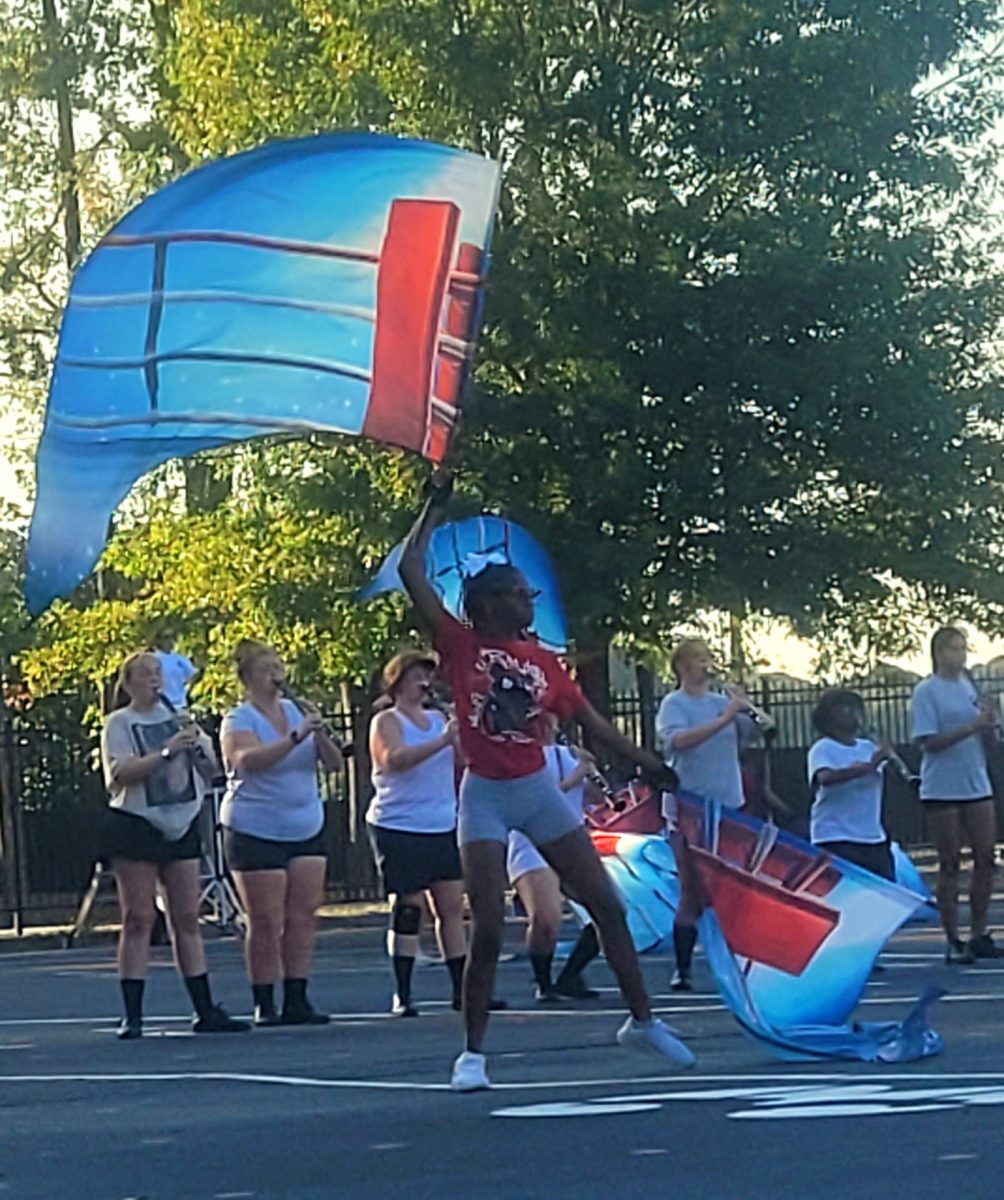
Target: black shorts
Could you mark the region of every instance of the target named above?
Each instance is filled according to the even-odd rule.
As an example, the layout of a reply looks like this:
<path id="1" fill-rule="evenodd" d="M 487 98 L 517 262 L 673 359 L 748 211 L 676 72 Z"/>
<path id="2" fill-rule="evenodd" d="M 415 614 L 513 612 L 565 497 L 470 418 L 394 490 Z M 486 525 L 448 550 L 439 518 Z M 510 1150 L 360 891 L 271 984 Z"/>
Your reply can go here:
<path id="1" fill-rule="evenodd" d="M 889 880 L 895 880 L 895 871 L 891 849 L 888 842 L 872 844 L 860 843 L 842 840 L 816 843 L 817 848 L 845 859 L 858 866 Z"/>
<path id="2" fill-rule="evenodd" d="M 462 879 L 462 871 L 455 830 L 443 833 L 419 833 L 389 829 L 368 823 L 367 827 L 376 863 L 383 879 L 386 894 L 405 895 L 423 891 L 434 883 Z"/>
<path id="3" fill-rule="evenodd" d="M 259 838 L 224 827 L 223 836 L 223 848 L 227 866 L 231 871 L 244 872 L 267 870 L 285 870 L 292 858 L 315 857 L 326 858 L 327 853 L 324 835 L 324 826 L 311 838 L 299 841 L 283 841 Z"/>
<path id="4" fill-rule="evenodd" d="M 169 840 L 145 818 L 117 809 L 109 809 L 105 818 L 102 840 L 102 858 L 109 863 L 116 859 L 151 863 L 162 865 L 173 862 L 200 858 L 202 849 L 197 816 L 182 837 L 176 841 Z"/>

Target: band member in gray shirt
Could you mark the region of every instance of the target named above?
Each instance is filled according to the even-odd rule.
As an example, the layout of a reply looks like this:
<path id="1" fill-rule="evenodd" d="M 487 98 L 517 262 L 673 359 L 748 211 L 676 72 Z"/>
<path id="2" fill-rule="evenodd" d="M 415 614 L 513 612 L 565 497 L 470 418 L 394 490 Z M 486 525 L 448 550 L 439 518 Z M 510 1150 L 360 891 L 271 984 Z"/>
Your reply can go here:
<path id="1" fill-rule="evenodd" d="M 924 805 L 928 829 L 937 850 L 939 863 L 937 898 L 942 924 L 947 938 L 946 963 L 968 963 L 977 958 L 993 958 L 1001 956 L 986 927 L 993 882 L 996 818 L 983 738 L 994 736 L 995 714 L 992 700 L 981 696 L 966 671 L 967 644 L 964 632 L 949 626 L 935 632 L 931 645 L 933 673 L 915 687 L 911 705 L 913 736 L 922 746 L 920 797 Z M 970 885 L 970 939 L 964 943 L 959 936 L 957 906 L 962 842 L 968 841 L 974 855 Z"/>
<path id="2" fill-rule="evenodd" d="M 664 698 L 656 718 L 656 735 L 666 761 L 672 765 L 679 778 L 679 789 L 737 810 L 744 804 L 739 756 L 740 748 L 755 735 L 755 725 L 747 713 L 750 703 L 742 688 L 728 688 L 725 694 L 710 690 L 714 671 L 711 653 L 702 639 L 686 638 L 676 648 L 670 661 L 679 686 Z M 691 876 L 685 841 L 671 827 L 670 834 L 679 873 L 680 895 L 673 933 L 676 967 L 670 986 L 673 991 L 692 991 L 691 967 L 699 908 L 696 885 Z"/>

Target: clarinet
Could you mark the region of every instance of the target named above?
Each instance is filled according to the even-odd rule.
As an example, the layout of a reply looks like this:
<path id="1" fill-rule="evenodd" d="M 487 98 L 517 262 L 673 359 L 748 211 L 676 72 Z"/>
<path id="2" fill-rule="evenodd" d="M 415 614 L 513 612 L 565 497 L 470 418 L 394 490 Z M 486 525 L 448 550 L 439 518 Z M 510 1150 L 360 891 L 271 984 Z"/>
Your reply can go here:
<path id="1" fill-rule="evenodd" d="M 299 697 L 293 691 L 284 679 L 278 684 L 282 696 L 290 701 L 302 716 L 308 716 L 311 708 Z M 351 743 L 342 744 L 329 721 L 324 719 L 321 727 L 322 731 L 342 754 L 346 757 L 353 755 L 354 749 Z"/>
<path id="2" fill-rule="evenodd" d="M 910 769 L 906 763 L 893 749 L 887 756 L 886 761 L 895 773 L 906 783 L 912 786 L 917 782 L 918 778 Z M 878 735 L 868 729 L 860 729 L 860 736 L 868 739 L 879 745 L 881 740 Z"/>
<path id="3" fill-rule="evenodd" d="M 608 804 L 616 808 L 619 804 L 622 809 L 625 803 L 618 800 L 617 794 L 597 767 L 593 767 L 587 771 L 586 779 L 597 787 L 603 794 Z M 555 739 L 557 744 L 574 751 L 574 747 L 567 737 L 559 732 Z"/>
<path id="4" fill-rule="evenodd" d="M 167 697 L 164 693 L 158 693 L 158 698 L 174 719 L 179 731 L 189 724 L 197 724 L 190 714 L 181 712 Z M 186 753 L 192 753 L 203 761 L 207 761 L 206 749 L 197 741 Z"/>
<path id="5" fill-rule="evenodd" d="M 995 751 L 1002 738 L 999 710 L 992 725 L 979 731 L 979 735 L 986 754 L 989 755 Z M 996 708 L 995 698 L 978 686 L 969 668 L 963 668 L 962 673 L 975 690 L 976 696 L 974 703 L 978 710 Z"/>

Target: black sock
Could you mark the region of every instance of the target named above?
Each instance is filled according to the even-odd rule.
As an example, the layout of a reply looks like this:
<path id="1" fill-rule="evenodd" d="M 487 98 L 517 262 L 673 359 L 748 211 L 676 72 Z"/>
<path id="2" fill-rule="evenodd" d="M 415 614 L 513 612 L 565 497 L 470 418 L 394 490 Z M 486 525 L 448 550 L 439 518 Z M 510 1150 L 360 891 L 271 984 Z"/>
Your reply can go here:
<path id="1" fill-rule="evenodd" d="M 445 964 L 450 974 L 452 988 L 455 1001 L 459 1000 L 462 992 L 462 983 L 466 960 L 466 956 L 461 955 L 453 958 L 447 959 Z"/>
<path id="2" fill-rule="evenodd" d="M 256 1009 L 260 1009 L 264 1011 L 269 1011 L 274 1009 L 274 985 L 270 983 L 264 984 L 252 984 L 253 1003 Z"/>
<path id="3" fill-rule="evenodd" d="M 138 1022 L 142 1020 L 142 1002 L 145 983 L 145 979 L 122 978 L 120 984 L 124 1004 L 126 1020 L 130 1022 Z"/>
<path id="4" fill-rule="evenodd" d="M 412 974 L 415 961 L 414 956 L 406 956 L 396 955 L 391 958 L 395 978 L 397 995 L 402 1002 L 406 1004 L 411 1000 L 411 986 Z"/>
<path id="5" fill-rule="evenodd" d="M 538 987 L 544 991 L 548 991 L 552 988 L 551 971 L 553 952 L 549 952 L 545 954 L 535 954 L 531 953 L 529 957 L 534 977 Z"/>
<path id="6" fill-rule="evenodd" d="M 690 972 L 693 953 L 697 938 L 697 932 L 695 926 L 685 926 L 674 924 L 673 931 L 673 942 L 677 969 L 685 974 Z"/>
<path id="7" fill-rule="evenodd" d="M 559 981 L 579 976 L 588 964 L 599 955 L 599 939 L 594 925 L 590 923 L 584 927 L 559 976 Z"/>
<path id="8" fill-rule="evenodd" d="M 185 984 L 193 1003 L 196 1013 L 199 1017 L 203 1017 L 213 1008 L 208 974 L 204 972 L 197 976 L 185 977 Z"/>
<path id="9" fill-rule="evenodd" d="M 306 1007 L 308 1002 L 306 996 L 307 978 L 286 978 L 283 985 L 284 991 L 283 1009 L 287 1011 Z"/>

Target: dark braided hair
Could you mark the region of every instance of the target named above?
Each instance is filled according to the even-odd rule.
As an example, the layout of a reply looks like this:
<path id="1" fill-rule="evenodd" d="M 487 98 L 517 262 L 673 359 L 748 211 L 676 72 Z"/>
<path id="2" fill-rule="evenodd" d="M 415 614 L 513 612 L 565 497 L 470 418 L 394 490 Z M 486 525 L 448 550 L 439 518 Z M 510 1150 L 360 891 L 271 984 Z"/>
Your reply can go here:
<path id="1" fill-rule="evenodd" d="M 516 577 L 522 578 L 522 571 L 510 564 L 490 563 L 475 575 L 463 577 L 461 596 L 463 613 L 476 628 L 483 613 L 486 603 L 492 595 L 509 590 Z"/>

